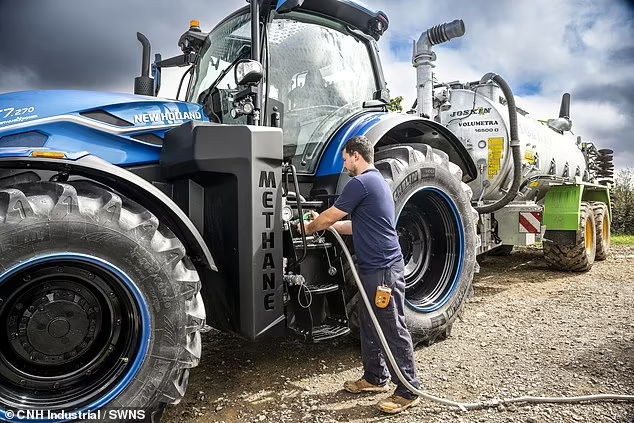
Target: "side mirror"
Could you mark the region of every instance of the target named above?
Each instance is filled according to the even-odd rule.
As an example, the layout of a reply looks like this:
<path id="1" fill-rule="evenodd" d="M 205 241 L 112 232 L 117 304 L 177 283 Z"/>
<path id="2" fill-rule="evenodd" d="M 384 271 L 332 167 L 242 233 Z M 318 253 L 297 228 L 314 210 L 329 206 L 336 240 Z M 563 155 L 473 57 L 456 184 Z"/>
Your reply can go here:
<path id="1" fill-rule="evenodd" d="M 263 76 L 263 68 L 260 62 L 252 60 L 246 59 L 238 62 L 235 67 L 235 81 L 238 86 L 247 85 L 257 85 L 262 80 Z"/>

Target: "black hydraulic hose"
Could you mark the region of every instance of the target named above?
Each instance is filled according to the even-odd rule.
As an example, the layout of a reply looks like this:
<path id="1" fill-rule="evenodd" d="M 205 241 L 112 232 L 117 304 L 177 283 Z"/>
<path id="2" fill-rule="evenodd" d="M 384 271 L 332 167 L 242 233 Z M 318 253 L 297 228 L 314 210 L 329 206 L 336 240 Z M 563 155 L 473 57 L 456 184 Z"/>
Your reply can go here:
<path id="1" fill-rule="evenodd" d="M 292 171 L 294 187 L 295 187 L 295 194 L 300 222 L 301 233 L 302 237 L 303 249 L 302 255 L 299 260 L 293 263 L 293 267 L 297 266 L 303 262 L 307 255 L 307 248 L 308 250 L 307 241 L 305 227 L 303 216 L 303 209 L 302 204 L 297 177 L 295 166 L 293 164 L 289 164 Z"/>
<path id="2" fill-rule="evenodd" d="M 191 66 L 182 76 L 179 83 L 177 92 L 176 96 L 176 100 L 178 100 L 183 83 L 186 76 L 194 71 L 194 66 Z"/>
<path id="3" fill-rule="evenodd" d="M 513 165 L 513 181 L 511 187 L 500 200 L 492 204 L 476 207 L 475 210 L 481 214 L 491 213 L 502 208 L 514 199 L 519 191 L 522 165 L 522 159 L 520 149 L 520 144 L 518 130 L 518 125 L 517 110 L 514 96 L 510 87 L 502 77 L 494 73 L 488 73 L 482 77 L 480 82 L 482 84 L 492 80 L 497 83 L 504 93 L 507 103 L 509 116 L 510 136 L 510 146 L 512 151 Z"/>

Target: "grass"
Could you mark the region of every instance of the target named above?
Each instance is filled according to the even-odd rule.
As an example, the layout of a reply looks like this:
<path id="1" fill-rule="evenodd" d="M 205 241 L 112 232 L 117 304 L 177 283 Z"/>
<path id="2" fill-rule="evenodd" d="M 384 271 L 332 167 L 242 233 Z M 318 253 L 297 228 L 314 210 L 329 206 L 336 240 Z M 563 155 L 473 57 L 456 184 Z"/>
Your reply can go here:
<path id="1" fill-rule="evenodd" d="M 634 246 L 634 235 L 612 235 L 611 240 L 611 244 L 615 246 Z"/>

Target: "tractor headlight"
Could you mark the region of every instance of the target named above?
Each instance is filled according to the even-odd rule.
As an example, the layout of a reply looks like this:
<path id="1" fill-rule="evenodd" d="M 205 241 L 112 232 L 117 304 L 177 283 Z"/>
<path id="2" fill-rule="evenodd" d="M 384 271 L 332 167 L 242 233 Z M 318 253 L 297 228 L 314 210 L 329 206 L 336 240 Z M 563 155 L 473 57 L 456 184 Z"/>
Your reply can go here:
<path id="1" fill-rule="evenodd" d="M 252 103 L 248 102 L 244 103 L 244 104 L 242 109 L 244 114 L 249 115 L 254 112 L 254 106 Z"/>

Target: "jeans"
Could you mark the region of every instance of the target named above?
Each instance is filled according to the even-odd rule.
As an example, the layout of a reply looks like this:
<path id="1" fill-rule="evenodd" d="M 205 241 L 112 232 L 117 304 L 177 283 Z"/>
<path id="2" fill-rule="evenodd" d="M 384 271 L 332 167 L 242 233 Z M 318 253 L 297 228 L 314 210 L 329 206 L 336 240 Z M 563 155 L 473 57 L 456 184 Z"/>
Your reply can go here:
<path id="1" fill-rule="evenodd" d="M 362 284 L 397 365 L 405 378 L 411 385 L 419 390 L 420 384 L 416 375 L 416 370 L 411 337 L 407 328 L 404 313 L 405 286 L 404 275 L 404 262 L 400 260 L 389 268 L 378 271 L 367 272 L 361 269 L 360 274 Z M 397 377 L 385 354 L 376 330 L 364 303 L 361 299 L 359 305 L 361 348 L 364 371 L 364 379 L 370 383 L 382 386 L 389 382 L 390 377 L 397 386 L 395 394 L 408 399 L 413 399 L 419 396 L 410 392 Z M 374 302 L 377 286 L 386 285 L 392 289 L 390 302 L 387 307 L 382 309 L 377 307 Z"/>

